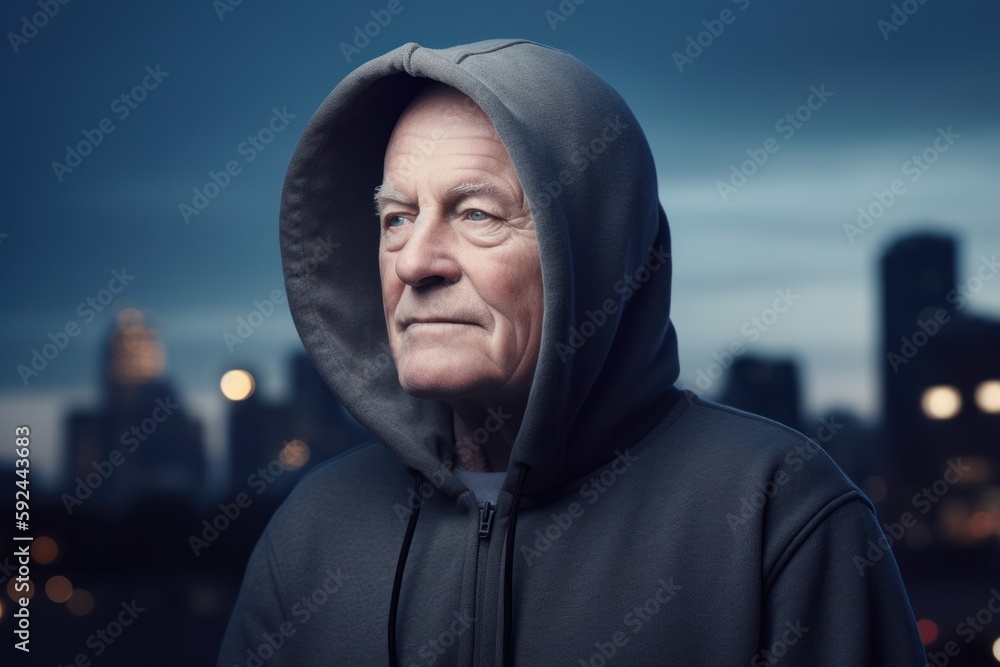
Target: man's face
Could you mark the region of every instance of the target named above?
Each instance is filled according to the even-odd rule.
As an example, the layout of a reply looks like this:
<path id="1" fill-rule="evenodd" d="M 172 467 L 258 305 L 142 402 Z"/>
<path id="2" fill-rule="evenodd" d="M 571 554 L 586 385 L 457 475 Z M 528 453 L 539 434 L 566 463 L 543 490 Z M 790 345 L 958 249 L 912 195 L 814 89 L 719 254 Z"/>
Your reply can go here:
<path id="1" fill-rule="evenodd" d="M 540 262 L 535 229 L 521 185 L 508 155 L 487 115 L 465 96 L 450 88 L 422 97 L 404 111 L 393 132 L 386 151 L 383 182 L 377 196 L 381 229 L 379 264 L 387 331 L 401 386 L 413 396 L 459 401 L 467 398 L 484 402 L 527 398 L 538 355 L 542 321 L 543 294 Z"/>

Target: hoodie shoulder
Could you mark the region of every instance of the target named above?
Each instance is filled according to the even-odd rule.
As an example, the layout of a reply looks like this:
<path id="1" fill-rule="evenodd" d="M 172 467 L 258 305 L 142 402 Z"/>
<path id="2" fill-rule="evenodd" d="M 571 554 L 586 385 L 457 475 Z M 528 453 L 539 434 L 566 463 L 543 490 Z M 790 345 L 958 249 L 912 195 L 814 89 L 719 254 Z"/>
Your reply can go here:
<path id="1" fill-rule="evenodd" d="M 358 537 L 358 521 L 377 521 L 393 527 L 400 523 L 393 510 L 394 503 L 406 505 L 414 480 L 395 457 L 378 440 L 371 440 L 348 450 L 320 464 L 301 479 L 271 518 L 267 530 L 279 550 L 289 552 L 320 546 L 326 540 L 344 538 L 345 534 Z"/>
<path id="2" fill-rule="evenodd" d="M 401 488 L 404 494 L 413 481 L 405 468 L 393 454 L 375 438 L 349 449 L 323 462 L 307 473 L 294 487 L 279 512 L 298 511 L 325 507 L 328 512 L 331 506 L 343 506 L 349 497 L 368 503 L 377 503 L 379 498 L 383 501 Z"/>
<path id="3" fill-rule="evenodd" d="M 779 571 L 795 547 L 839 508 L 847 504 L 859 505 L 871 520 L 876 515 L 873 505 L 839 467 L 816 440 L 827 442 L 836 436 L 840 426 L 834 423 L 825 424 L 813 439 L 789 427 L 757 415 L 695 397 L 676 423 L 662 435 L 662 451 L 657 457 L 663 466 L 661 474 L 673 484 L 684 479 L 685 492 L 708 508 L 702 519 L 717 525 L 737 543 L 759 542 L 763 557 L 763 575 L 765 579 Z"/>
<path id="4" fill-rule="evenodd" d="M 788 426 L 761 416 L 700 398 L 693 398 L 689 407 L 671 432 L 676 439 L 678 429 L 684 433 L 683 448 L 698 456 L 709 457 L 720 473 L 749 478 L 759 475 L 775 475 L 783 470 L 789 478 L 794 475 L 810 479 L 811 485 L 819 484 L 822 492 L 832 496 L 851 491 L 859 491 L 821 446 L 837 437 L 843 426 L 834 422 L 823 420 L 812 438 Z"/>

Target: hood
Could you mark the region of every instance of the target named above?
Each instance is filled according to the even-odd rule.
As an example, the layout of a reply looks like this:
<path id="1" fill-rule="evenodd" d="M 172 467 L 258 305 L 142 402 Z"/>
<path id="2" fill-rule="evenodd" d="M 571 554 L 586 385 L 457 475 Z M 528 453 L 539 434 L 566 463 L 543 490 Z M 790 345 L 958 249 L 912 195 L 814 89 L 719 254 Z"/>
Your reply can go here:
<path id="1" fill-rule="evenodd" d="M 659 201 L 654 163 L 646 138 L 621 96 L 579 60 L 565 52 L 526 40 L 498 39 L 436 50 L 409 42 L 356 68 L 336 86 L 312 117 L 293 154 L 284 185 L 280 216 L 280 243 L 288 301 L 298 333 L 320 373 L 344 406 L 408 467 L 455 498 L 467 489 L 450 471 L 454 467 L 452 410 L 446 402 L 411 397 L 401 389 L 388 342 L 378 267 L 379 230 L 371 194 L 382 181 L 383 158 L 390 134 L 403 109 L 429 80 L 443 82 L 470 97 L 488 114 L 507 150 L 525 192 L 536 227 L 544 291 L 544 310 L 539 357 L 524 417 L 511 454 L 508 472 L 517 464 L 528 469 L 522 493 L 526 499 L 557 490 L 607 462 L 651 430 L 677 401 L 677 342 L 670 316 L 671 259 L 668 221 Z M 507 474 L 505 489 L 510 491 L 515 475 Z"/>

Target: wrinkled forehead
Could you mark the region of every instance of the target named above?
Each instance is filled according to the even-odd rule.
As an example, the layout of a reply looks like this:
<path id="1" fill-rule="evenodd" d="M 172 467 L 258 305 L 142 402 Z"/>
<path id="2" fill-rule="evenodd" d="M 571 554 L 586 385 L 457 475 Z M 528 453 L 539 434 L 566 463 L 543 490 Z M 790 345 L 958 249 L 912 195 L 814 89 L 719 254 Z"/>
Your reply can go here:
<path id="1" fill-rule="evenodd" d="M 401 150 L 430 154 L 434 152 L 437 143 L 463 139 L 493 142 L 504 148 L 499 136 L 488 115 L 468 97 L 454 89 L 443 85 L 434 85 L 420 93 L 403 111 L 393 127 L 386 149 L 385 162 Z"/>
<path id="2" fill-rule="evenodd" d="M 499 181 L 491 187 L 513 190 L 517 200 L 522 197 L 519 180 L 506 148 L 488 115 L 468 97 L 455 89 L 441 84 L 430 86 L 415 97 L 399 116 L 391 133 L 384 155 L 382 190 L 389 191 L 402 186 L 419 176 L 447 180 L 457 179 L 456 183 L 487 181 Z"/>

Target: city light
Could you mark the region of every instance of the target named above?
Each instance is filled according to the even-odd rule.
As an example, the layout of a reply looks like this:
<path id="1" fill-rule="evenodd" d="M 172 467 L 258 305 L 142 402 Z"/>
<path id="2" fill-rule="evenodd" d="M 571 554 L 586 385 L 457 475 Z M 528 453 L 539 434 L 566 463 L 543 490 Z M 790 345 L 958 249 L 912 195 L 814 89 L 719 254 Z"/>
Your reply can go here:
<path id="1" fill-rule="evenodd" d="M 292 440 L 283 447 L 279 455 L 282 466 L 287 470 L 295 470 L 302 467 L 310 458 L 310 448 L 306 443 L 300 440 Z"/>
<path id="2" fill-rule="evenodd" d="M 48 564 L 53 562 L 58 556 L 58 547 L 55 541 L 51 537 L 45 536 L 36 538 L 32 543 L 31 548 L 31 554 L 35 561 L 41 564 Z"/>
<path id="3" fill-rule="evenodd" d="M 88 614 L 93 610 L 94 604 L 94 598 L 89 592 L 83 589 L 76 589 L 67 602 L 67 607 L 72 614 L 76 616 L 84 616 Z"/>
<path id="4" fill-rule="evenodd" d="M 944 420 L 953 418 L 960 412 L 962 404 L 961 395 L 955 387 L 950 385 L 936 385 L 925 390 L 921 403 L 924 414 L 930 419 L 939 420 Z"/>
<path id="5" fill-rule="evenodd" d="M 162 376 L 165 366 L 165 353 L 163 344 L 158 341 L 156 332 L 144 324 L 144 314 L 136 308 L 131 307 L 121 310 L 116 317 L 116 330 L 111 342 L 111 353 L 108 363 L 110 375 L 116 382 L 126 384 L 139 384 Z"/>
<path id="6" fill-rule="evenodd" d="M 979 456 L 963 456 L 963 462 L 968 470 L 962 478 L 959 483 L 964 484 L 976 484 L 985 482 L 992 477 L 991 462 L 986 458 Z"/>
<path id="7" fill-rule="evenodd" d="M 45 586 L 45 591 L 47 596 L 52 602 L 59 603 L 63 603 L 70 599 L 73 593 L 73 588 L 70 580 L 63 576 L 54 576 L 48 580 Z"/>
<path id="8" fill-rule="evenodd" d="M 987 511 L 978 511 L 970 516 L 967 522 L 967 530 L 970 536 L 976 539 L 984 539 L 990 537 L 994 531 L 994 521 L 992 515 Z"/>
<path id="9" fill-rule="evenodd" d="M 6 589 L 8 596 L 12 600 L 17 600 L 22 597 L 30 599 L 33 597 L 35 588 L 33 580 L 29 580 L 22 582 L 18 582 L 17 578 L 13 577 L 9 579 Z"/>
<path id="10" fill-rule="evenodd" d="M 242 370 L 230 370 L 223 375 L 220 382 L 220 387 L 224 396 L 230 400 L 235 401 L 240 401 L 244 400 L 254 393 L 255 383 L 253 376 L 248 371 Z"/>
<path id="11" fill-rule="evenodd" d="M 922 641 L 925 646 L 932 644 L 939 637 L 939 629 L 937 623 L 929 619 L 920 619 L 917 623 L 918 631 Z"/>
<path id="12" fill-rule="evenodd" d="M 1000 380 L 989 380 L 979 384 L 975 392 L 975 398 L 977 405 L 982 412 L 993 414 L 1000 413 Z"/>

